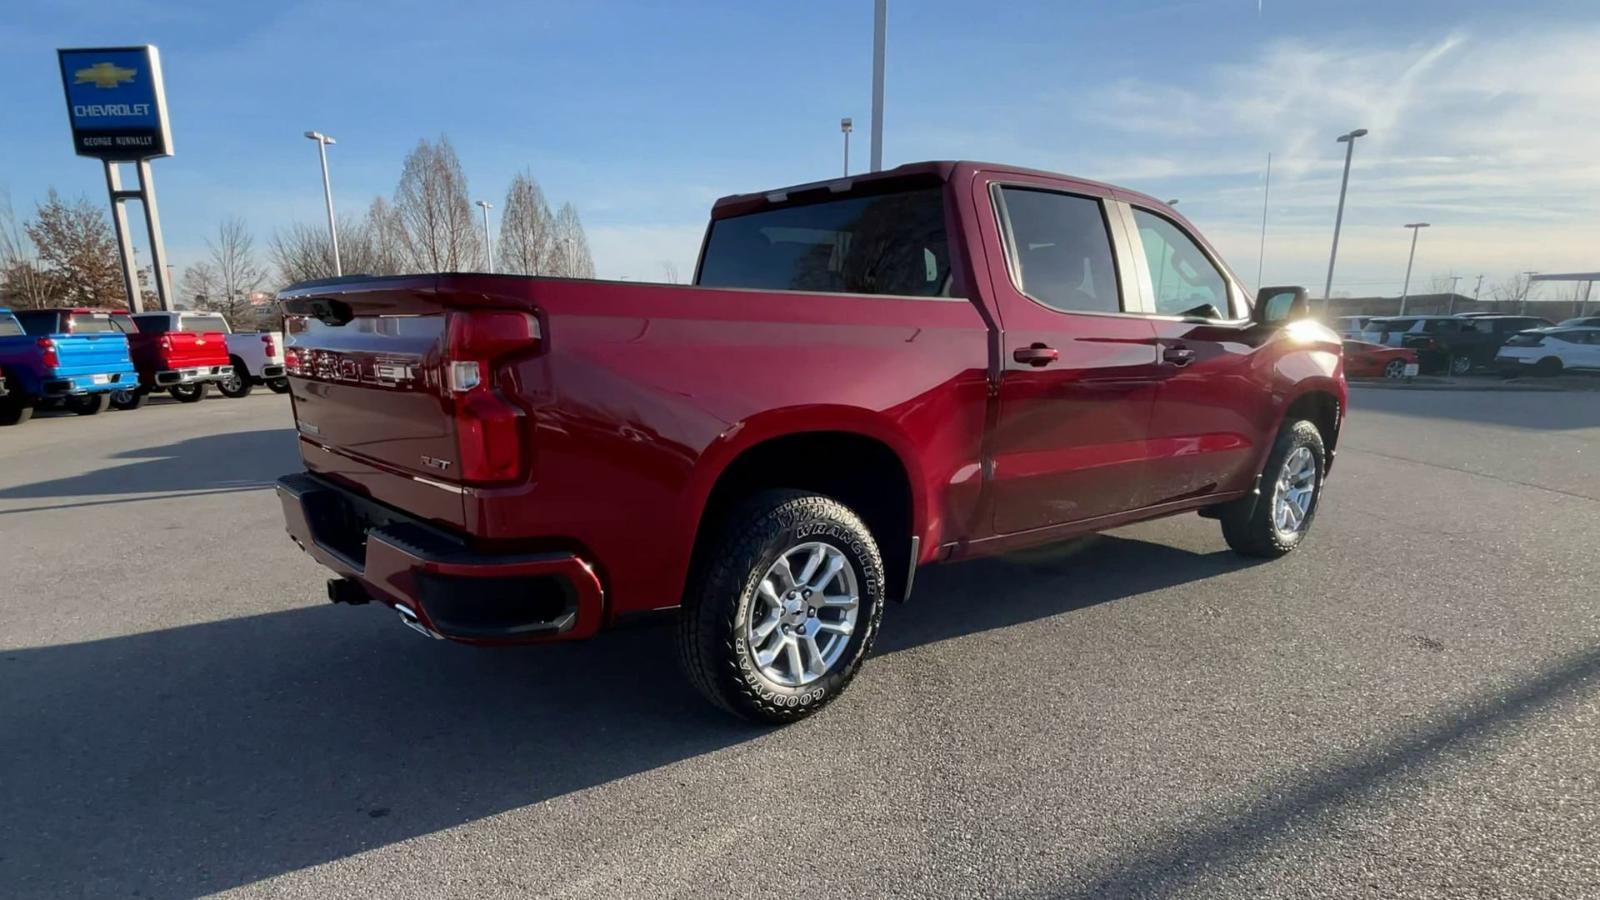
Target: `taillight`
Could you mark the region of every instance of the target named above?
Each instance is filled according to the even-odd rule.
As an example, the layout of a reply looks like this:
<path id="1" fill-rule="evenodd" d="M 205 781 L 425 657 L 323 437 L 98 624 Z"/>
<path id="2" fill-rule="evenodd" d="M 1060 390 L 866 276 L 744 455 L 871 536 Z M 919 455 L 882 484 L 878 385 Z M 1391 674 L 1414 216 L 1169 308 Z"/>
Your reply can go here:
<path id="1" fill-rule="evenodd" d="M 276 355 L 276 347 L 274 339 L 271 334 L 262 334 L 261 339 L 265 347 L 265 354 L 269 360 Z"/>
<path id="2" fill-rule="evenodd" d="M 174 348 L 174 344 L 170 335 L 164 334 L 160 338 L 159 342 L 161 351 L 172 351 Z"/>
<path id="3" fill-rule="evenodd" d="M 54 341 L 46 337 L 37 338 L 36 344 L 41 353 L 42 365 L 49 368 L 59 367 L 60 363 L 56 345 Z"/>
<path id="4" fill-rule="evenodd" d="M 537 352 L 542 337 L 538 320 L 530 314 L 517 312 L 454 313 L 449 321 L 445 378 L 456 426 L 461 479 L 471 482 L 500 482 L 514 480 L 522 474 L 527 454 L 522 420 L 525 413 L 499 393 L 494 386 L 494 363 L 511 355 Z"/>
<path id="5" fill-rule="evenodd" d="M 300 353 L 294 348 L 290 347 L 286 347 L 284 353 L 284 363 L 285 369 L 288 374 L 300 374 Z"/>

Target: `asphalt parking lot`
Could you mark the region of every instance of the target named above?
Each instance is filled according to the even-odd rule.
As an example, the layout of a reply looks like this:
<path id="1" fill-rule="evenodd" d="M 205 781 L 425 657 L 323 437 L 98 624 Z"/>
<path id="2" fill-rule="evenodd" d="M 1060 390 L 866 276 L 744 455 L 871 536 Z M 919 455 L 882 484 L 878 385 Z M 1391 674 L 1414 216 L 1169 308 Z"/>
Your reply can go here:
<path id="1" fill-rule="evenodd" d="M 1357 391 L 1331 483 L 1309 545 L 1278 563 L 1255 564 L 1227 553 L 1215 524 L 1188 515 L 1026 554 L 923 571 L 913 603 L 888 610 L 878 651 L 850 692 L 820 716 L 784 730 L 752 728 L 709 710 L 677 676 L 666 632 L 645 627 L 566 647 L 483 651 L 423 640 L 378 607 L 333 607 L 323 600 L 324 573 L 285 538 L 270 480 L 297 465 L 285 398 L 270 394 L 82 418 L 51 415 L 0 433 L 0 897 L 187 897 L 215 892 L 272 897 L 767 896 L 1600 896 L 1600 394 Z"/>

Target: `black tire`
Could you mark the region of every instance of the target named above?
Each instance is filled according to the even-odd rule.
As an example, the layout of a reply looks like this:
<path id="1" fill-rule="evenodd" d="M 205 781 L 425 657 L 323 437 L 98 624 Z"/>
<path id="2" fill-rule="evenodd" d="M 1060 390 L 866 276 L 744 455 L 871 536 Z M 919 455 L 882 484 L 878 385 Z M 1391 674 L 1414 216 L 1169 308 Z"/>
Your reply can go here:
<path id="1" fill-rule="evenodd" d="M 250 394 L 254 386 L 254 381 L 239 358 L 235 357 L 230 360 L 233 367 L 233 374 L 227 378 L 217 382 L 218 391 L 225 397 L 233 399 L 243 398 Z"/>
<path id="2" fill-rule="evenodd" d="M 169 394 L 175 399 L 185 403 L 195 403 L 205 399 L 206 385 L 202 383 L 184 385 L 173 385 L 168 390 Z"/>
<path id="3" fill-rule="evenodd" d="M 112 409 L 127 411 L 139 409 L 146 403 L 149 397 L 149 392 L 140 386 L 132 389 L 113 391 L 110 395 L 110 405 Z"/>
<path id="4" fill-rule="evenodd" d="M 1457 354 L 1450 357 L 1448 364 L 1448 373 L 1453 376 L 1460 376 L 1469 374 L 1473 367 L 1472 358 L 1464 354 Z"/>
<path id="5" fill-rule="evenodd" d="M 710 542 L 699 548 L 679 619 L 678 644 L 680 662 L 692 684 L 712 703 L 737 715 L 759 722 L 789 723 L 813 714 L 844 690 L 871 649 L 881 622 L 885 585 L 883 565 L 875 540 L 859 517 L 846 506 L 827 497 L 793 490 L 771 490 L 755 495 L 714 527 Z M 752 599 L 768 571 L 782 555 L 810 541 L 828 544 L 840 551 L 854 570 L 860 595 L 855 627 L 837 660 L 821 677 L 800 687 L 787 687 L 768 678 L 756 663 L 746 629 Z"/>
<path id="6" fill-rule="evenodd" d="M 267 386 L 273 392 L 279 394 L 287 394 L 290 390 L 290 386 L 287 377 L 279 377 L 268 381 Z"/>
<path id="7" fill-rule="evenodd" d="M 1260 495 L 1236 501 L 1224 509 L 1220 517 L 1224 537 L 1230 548 L 1243 555 L 1272 559 L 1286 555 L 1302 543 L 1312 524 L 1319 506 L 1326 468 L 1327 455 L 1320 431 L 1310 420 L 1285 422 L 1268 456 L 1260 481 Z M 1315 468 L 1315 479 L 1309 507 L 1302 521 L 1294 531 L 1287 534 L 1275 526 L 1274 517 L 1279 481 L 1287 461 L 1298 448 L 1309 448 Z"/>
<path id="8" fill-rule="evenodd" d="M 111 396 L 109 392 L 73 396 L 67 399 L 67 408 L 72 412 L 78 415 L 85 416 L 97 415 L 109 408 Z"/>
<path id="9" fill-rule="evenodd" d="M 35 405 L 32 399 L 25 397 L 15 390 L 6 396 L 0 398 L 0 426 L 10 426 L 24 424 L 32 418 L 35 409 Z"/>
<path id="10" fill-rule="evenodd" d="M 1560 374 L 1563 369 L 1563 363 L 1561 359 L 1556 357 L 1546 357 L 1535 364 L 1533 368 L 1533 374 L 1539 377 L 1551 377 Z"/>

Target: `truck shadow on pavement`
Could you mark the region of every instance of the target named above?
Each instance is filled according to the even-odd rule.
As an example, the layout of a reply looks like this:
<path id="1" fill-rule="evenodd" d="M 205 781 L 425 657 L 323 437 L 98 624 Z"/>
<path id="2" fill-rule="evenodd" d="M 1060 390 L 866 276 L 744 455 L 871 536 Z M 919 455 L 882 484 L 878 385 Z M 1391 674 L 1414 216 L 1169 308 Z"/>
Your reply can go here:
<path id="1" fill-rule="evenodd" d="M 9 897 L 81 895 L 195 896 L 249 883 L 455 826 L 748 741 L 770 733 L 711 710 L 677 677 L 670 636 L 662 626 L 619 631 L 582 644 L 486 650 L 425 641 L 388 621 L 389 613 L 375 605 L 356 609 L 317 606 L 72 645 L 0 651 L 0 883 Z M 927 570 L 910 605 L 893 608 L 877 654 L 1048 616 L 1226 572 L 1245 563 L 1227 553 L 1202 554 L 1126 538 L 1103 536 L 1037 553 Z"/>
<path id="2" fill-rule="evenodd" d="M 293 428 L 280 428 L 211 434 L 157 447 L 131 449 L 109 454 L 109 465 L 82 474 L 0 488 L 0 501 L 24 499 L 58 500 L 120 494 L 165 495 L 187 491 L 270 489 L 278 475 L 300 469 Z M 0 510 L 0 514 L 73 506 L 81 504 L 54 503 L 20 509 Z M 136 497 L 129 500 L 96 502 L 134 502 L 145 497 Z M 121 460 L 136 460 L 127 464 L 115 464 Z"/>

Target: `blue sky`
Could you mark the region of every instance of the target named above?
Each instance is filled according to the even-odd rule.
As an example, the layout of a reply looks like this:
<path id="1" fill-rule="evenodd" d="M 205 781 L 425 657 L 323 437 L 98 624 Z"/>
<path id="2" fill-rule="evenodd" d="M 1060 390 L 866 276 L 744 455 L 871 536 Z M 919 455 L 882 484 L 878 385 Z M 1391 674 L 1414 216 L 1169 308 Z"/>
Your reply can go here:
<path id="1" fill-rule="evenodd" d="M 16 0 L 0 31 L 0 83 L 6 84 L 0 182 L 22 215 L 51 187 L 104 201 L 99 164 L 71 155 L 54 48 L 157 43 L 163 56 L 176 156 L 154 163 L 169 253 L 180 267 L 199 258 L 220 218 L 244 216 L 262 244 L 274 228 L 323 215 L 315 146 L 300 134 L 313 127 L 339 139 L 330 154 L 337 203 L 352 213 L 393 189 L 404 155 L 419 137 L 447 134 L 459 150 L 474 196 L 500 205 L 512 174 L 529 169 L 554 203 L 571 200 L 582 212 L 602 277 L 661 278 L 663 261 L 690 273 L 708 205 L 720 195 L 834 176 L 841 166 L 840 116 L 853 116 L 852 166 L 865 166 L 870 105 L 871 0 L 700 2 L 290 2 L 255 4 L 123 0 L 113 7 L 87 0 Z M 1275 154 L 1264 282 L 1322 286 L 1342 155 L 1334 136 L 1356 126 L 1373 131 L 1358 147 L 1335 291 L 1398 292 L 1408 250 L 1402 223 L 1426 219 L 1413 284 L 1450 271 L 1491 284 L 1518 270 L 1600 269 L 1600 12 L 1592 2 L 1411 2 L 1240 0 L 961 3 L 948 0 L 890 0 L 885 164 L 932 158 L 989 158 L 1100 178 L 1170 198 L 1209 235 L 1248 282 L 1256 276 L 1264 157 Z"/>

